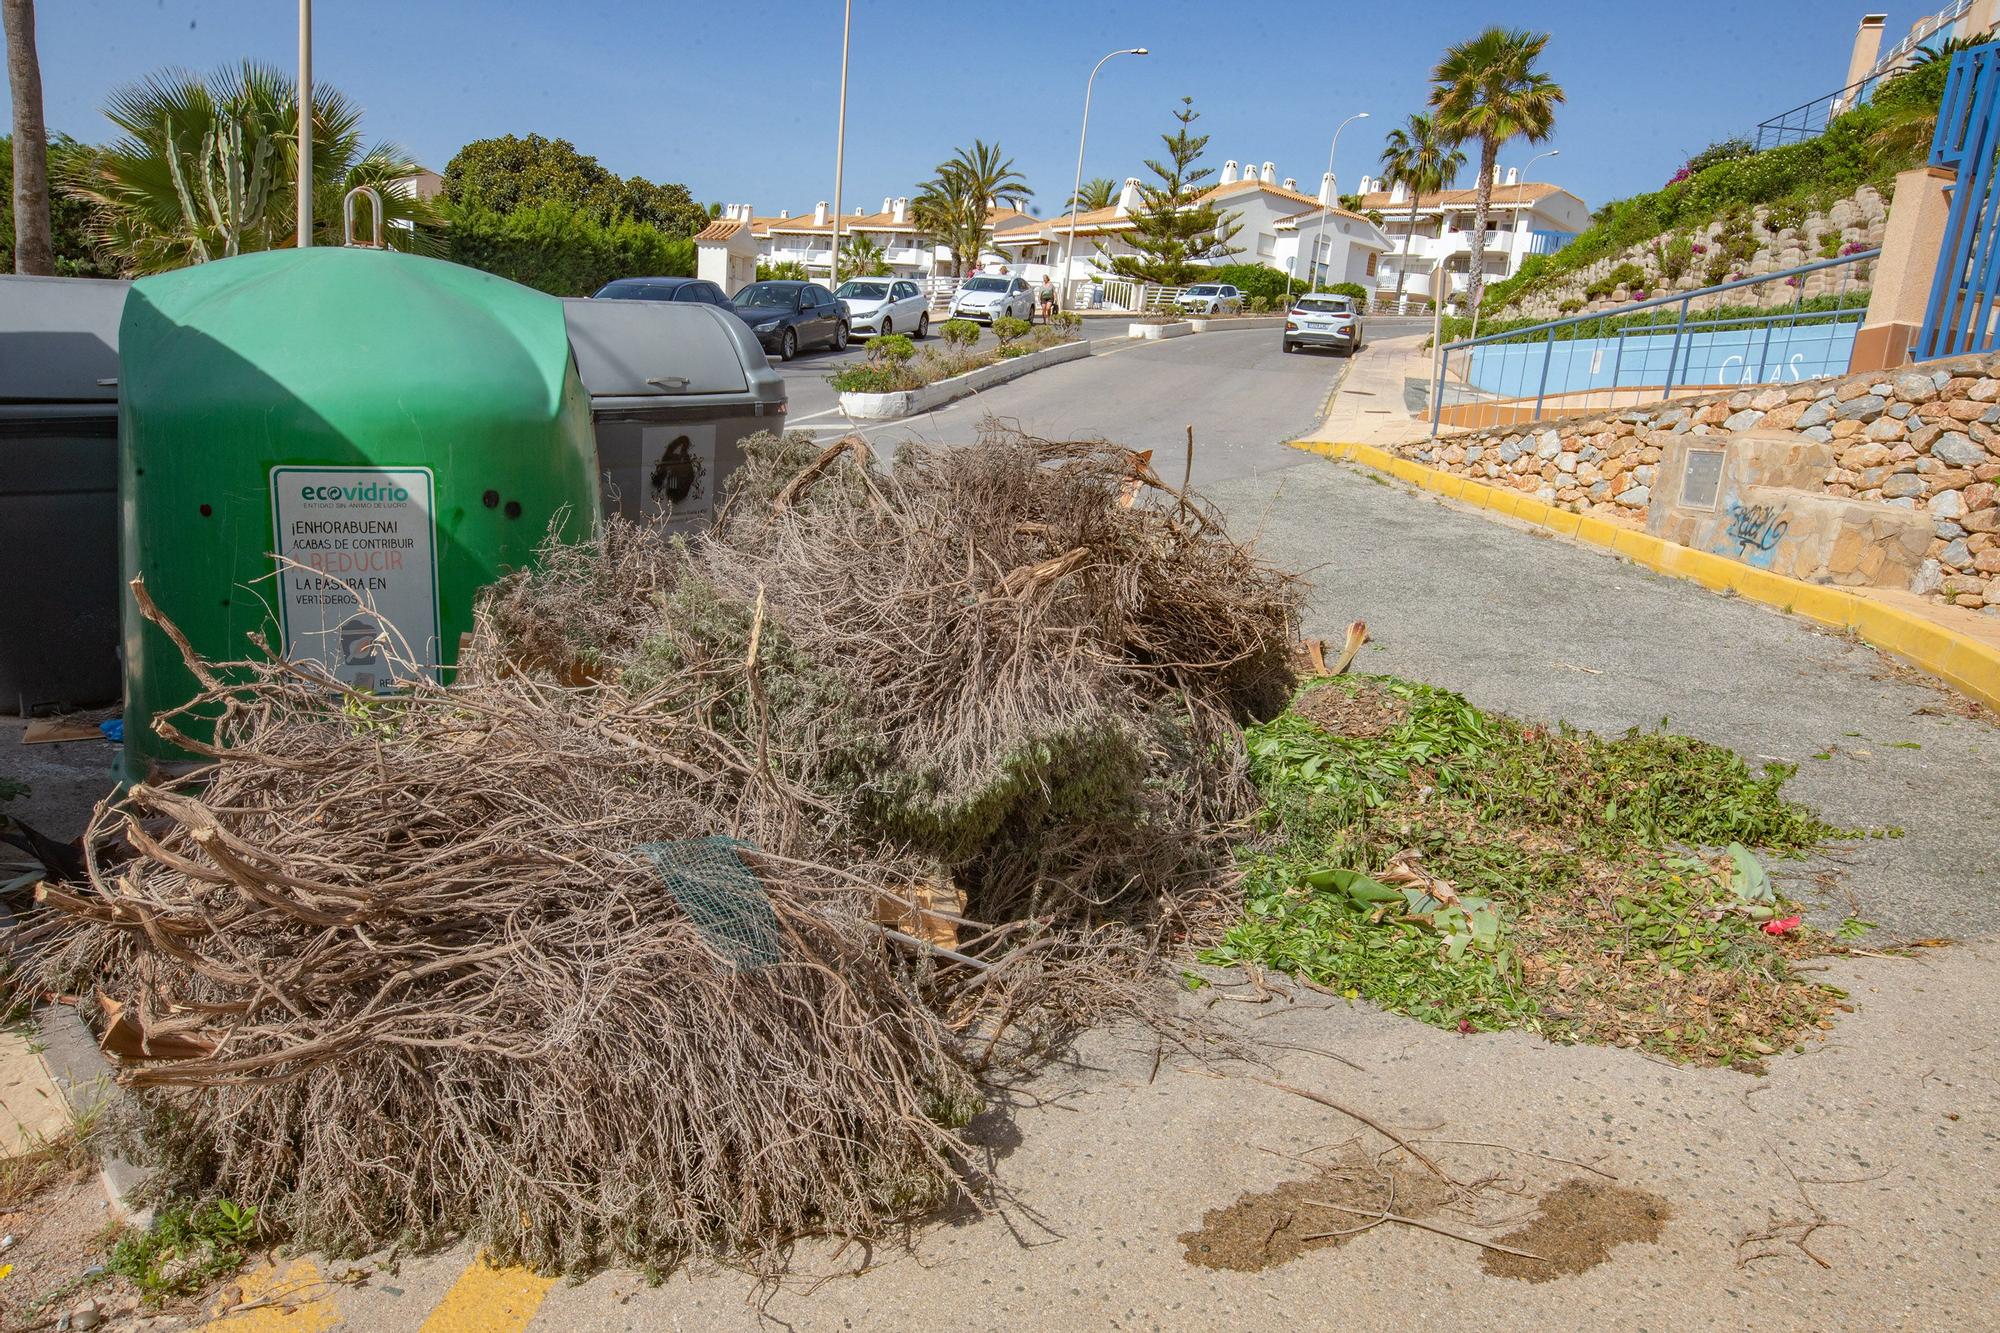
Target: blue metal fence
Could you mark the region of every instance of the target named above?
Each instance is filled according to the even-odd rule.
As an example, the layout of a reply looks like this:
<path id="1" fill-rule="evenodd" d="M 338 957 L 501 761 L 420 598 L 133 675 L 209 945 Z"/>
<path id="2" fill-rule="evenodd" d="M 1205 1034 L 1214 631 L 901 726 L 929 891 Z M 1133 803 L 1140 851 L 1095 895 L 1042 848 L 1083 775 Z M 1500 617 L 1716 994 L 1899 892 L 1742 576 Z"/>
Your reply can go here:
<path id="1" fill-rule="evenodd" d="M 1996 159 L 2000 159 L 2000 41 L 1966 49 L 1952 59 L 1928 164 L 1956 172 L 1946 227 L 1927 309 L 1914 354 L 1919 361 L 1993 349 L 2000 310 L 2000 186 L 1996 186 Z"/>
<path id="2" fill-rule="evenodd" d="M 1846 372 L 1855 334 L 1866 312 L 1872 263 L 1881 251 L 1869 249 L 1779 272 L 1638 302 L 1597 314 L 1578 315 L 1446 344 L 1437 358 L 1431 397 L 1432 433 L 1444 426 L 1477 428 L 1539 421 L 1549 412 L 1568 414 L 1648 403 L 1705 388 L 1798 381 Z"/>

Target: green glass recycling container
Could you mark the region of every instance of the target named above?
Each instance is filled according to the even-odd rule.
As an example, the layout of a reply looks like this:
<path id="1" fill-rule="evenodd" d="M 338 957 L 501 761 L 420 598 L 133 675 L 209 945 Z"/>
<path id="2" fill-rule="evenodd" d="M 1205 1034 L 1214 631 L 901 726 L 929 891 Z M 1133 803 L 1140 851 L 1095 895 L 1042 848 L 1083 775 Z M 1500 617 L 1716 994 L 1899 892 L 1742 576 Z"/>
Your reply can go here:
<path id="1" fill-rule="evenodd" d="M 239 256 L 137 281 L 121 323 L 120 476 L 126 779 L 133 781 L 193 756 L 155 733 L 152 722 L 194 699 L 198 683 L 165 633 L 142 616 L 129 585 L 135 575 L 201 658 L 223 663 L 261 655 L 258 643 L 354 689 L 385 692 L 419 674 L 441 679 L 453 666 L 481 587 L 530 562 L 544 539 L 587 537 L 598 515 L 590 408 L 573 363 L 559 300 L 486 273 L 433 259 L 370 248 L 309 248 Z M 196 714 L 173 722 L 186 735 L 205 740 L 213 721 Z"/>

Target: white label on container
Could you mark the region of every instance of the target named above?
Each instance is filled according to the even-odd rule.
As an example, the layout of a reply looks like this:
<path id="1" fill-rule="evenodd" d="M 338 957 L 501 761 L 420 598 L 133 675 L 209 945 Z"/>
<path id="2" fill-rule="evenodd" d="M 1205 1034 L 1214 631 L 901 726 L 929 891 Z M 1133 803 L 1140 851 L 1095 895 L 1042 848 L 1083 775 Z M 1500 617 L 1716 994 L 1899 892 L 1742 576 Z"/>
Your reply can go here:
<path id="1" fill-rule="evenodd" d="M 375 690 L 418 674 L 434 676 L 441 656 L 432 478 L 429 468 L 330 467 L 273 467 L 270 480 L 280 593 L 278 601 L 286 658 L 321 663 L 336 679 L 360 689 Z"/>

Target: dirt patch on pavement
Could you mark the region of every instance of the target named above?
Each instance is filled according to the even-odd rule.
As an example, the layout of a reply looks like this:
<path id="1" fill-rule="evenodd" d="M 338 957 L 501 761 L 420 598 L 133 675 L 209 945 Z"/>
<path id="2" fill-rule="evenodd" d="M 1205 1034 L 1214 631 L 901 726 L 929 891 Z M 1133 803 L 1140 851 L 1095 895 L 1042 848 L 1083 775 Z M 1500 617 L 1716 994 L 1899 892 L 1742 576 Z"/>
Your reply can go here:
<path id="1" fill-rule="evenodd" d="M 1419 1216 L 1436 1211 L 1452 1200 L 1452 1191 L 1433 1174 L 1416 1167 L 1377 1167 L 1372 1158 L 1363 1157 L 1327 1167 L 1304 1179 L 1284 1183 L 1268 1191 L 1243 1194 L 1231 1204 L 1204 1213 L 1201 1227 L 1179 1236 L 1187 1263 L 1209 1268 L 1253 1272 L 1285 1263 L 1310 1250 L 1337 1245 L 1379 1224 L 1355 1213 Z"/>
<path id="2" fill-rule="evenodd" d="M 1337 736 L 1365 739 L 1380 737 L 1401 723 L 1408 714 L 1407 703 L 1368 683 L 1361 683 L 1351 689 L 1335 684 L 1324 685 L 1306 692 L 1293 706 L 1293 712 L 1322 730 Z"/>
<path id="3" fill-rule="evenodd" d="M 1604 1261 L 1618 1244 L 1654 1242 L 1661 1236 L 1670 1210 L 1663 1199 L 1646 1191 L 1595 1181 L 1569 1180 L 1543 1198 L 1536 1216 L 1525 1226 L 1498 1238 L 1501 1244 L 1545 1257 L 1544 1262 L 1488 1250 L 1481 1261 L 1487 1274 L 1542 1282 L 1580 1273 Z"/>
<path id="4" fill-rule="evenodd" d="M 64 1302 L 85 1285 L 85 1271 L 101 1259 L 114 1233 L 116 1217 L 97 1181 L 89 1173 L 77 1172 L 70 1179 L 57 1183 L 26 1204 L 0 1214 L 0 1232 L 13 1241 L 0 1256 L 6 1275 L 0 1282 L 0 1326 L 12 1328 L 32 1325 L 38 1315 L 53 1323 Z"/>

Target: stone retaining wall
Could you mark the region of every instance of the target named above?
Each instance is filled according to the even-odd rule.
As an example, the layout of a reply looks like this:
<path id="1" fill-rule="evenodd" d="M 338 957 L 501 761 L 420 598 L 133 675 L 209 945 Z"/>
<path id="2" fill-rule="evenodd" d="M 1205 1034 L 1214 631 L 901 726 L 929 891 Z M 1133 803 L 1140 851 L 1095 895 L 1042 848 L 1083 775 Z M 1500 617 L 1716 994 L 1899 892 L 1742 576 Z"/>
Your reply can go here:
<path id="1" fill-rule="evenodd" d="M 1920 512 L 1932 523 L 1932 540 L 1913 587 L 1936 600 L 2000 613 L 2000 359 L 1999 355 L 1784 385 L 1759 386 L 1632 409 L 1403 444 L 1397 453 L 1443 470 L 1527 492 L 1552 505 L 1642 527 L 1666 443 L 1681 435 L 1725 434 L 1756 429 L 1787 429 L 1834 446 L 1835 460 L 1822 479 L 1826 494 L 1879 501 Z"/>

